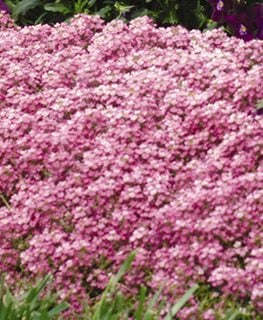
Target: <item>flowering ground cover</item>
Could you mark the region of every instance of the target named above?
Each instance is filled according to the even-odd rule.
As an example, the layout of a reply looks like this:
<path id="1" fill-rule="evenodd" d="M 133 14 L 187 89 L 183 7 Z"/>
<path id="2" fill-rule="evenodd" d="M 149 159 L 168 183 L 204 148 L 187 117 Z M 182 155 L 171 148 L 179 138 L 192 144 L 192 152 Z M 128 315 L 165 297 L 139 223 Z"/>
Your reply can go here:
<path id="1" fill-rule="evenodd" d="M 130 251 L 138 249 L 133 269 L 124 279 L 128 293 L 134 292 L 139 284 L 144 283 L 155 290 L 164 284 L 166 296 L 176 298 L 195 283 L 210 287 L 211 292 L 254 307 L 257 312 L 263 312 L 263 250 L 262 246 L 263 172 L 262 147 L 263 117 L 256 113 L 256 103 L 263 98 L 263 41 L 255 40 L 246 43 L 236 38 L 230 38 L 219 29 L 202 33 L 196 30 L 188 31 L 181 27 L 158 28 L 146 17 L 131 21 L 129 26 L 118 20 L 107 24 L 95 16 L 78 15 L 68 24 L 30 26 L 21 28 L 14 25 L 7 15 L 2 14 L 0 20 L 0 207 L 0 272 L 6 272 L 9 283 L 16 284 L 50 272 L 54 275 L 55 286 L 61 298 L 71 297 L 72 307 L 79 311 L 81 300 L 94 295 L 106 286 L 108 280 Z M 196 301 L 192 300 L 188 307 L 181 311 L 179 319 L 204 319 Z M 209 310 L 206 318 L 213 319 L 213 311 Z"/>

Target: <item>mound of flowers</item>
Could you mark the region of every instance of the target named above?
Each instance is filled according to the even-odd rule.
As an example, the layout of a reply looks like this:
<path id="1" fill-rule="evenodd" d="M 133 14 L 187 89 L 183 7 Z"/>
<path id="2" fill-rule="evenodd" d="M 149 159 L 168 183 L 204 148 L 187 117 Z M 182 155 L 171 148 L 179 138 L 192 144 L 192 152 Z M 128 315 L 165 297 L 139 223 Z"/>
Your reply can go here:
<path id="1" fill-rule="evenodd" d="M 262 246 L 263 172 L 262 147 L 263 117 L 256 114 L 255 104 L 262 98 L 263 70 L 263 49 L 261 41 L 253 40 L 248 43 L 236 38 L 229 38 L 220 29 L 206 32 L 188 31 L 182 27 L 156 28 L 147 17 L 134 20 L 127 25 L 118 20 L 105 25 L 98 17 L 78 15 L 69 23 L 62 23 L 54 26 L 42 25 L 21 28 L 14 25 L 7 15 L 2 14 L 0 20 L 0 231 L 0 271 L 7 273 L 10 284 L 51 272 L 55 278 L 55 285 L 61 299 L 70 294 L 73 307 L 78 310 L 82 299 L 92 292 L 103 288 L 120 263 L 134 248 L 138 249 L 133 271 L 126 276 L 125 283 L 129 290 L 136 290 L 138 284 L 143 283 L 154 289 L 165 283 L 165 293 L 176 298 L 194 283 L 205 284 L 225 296 L 242 301 L 250 301 L 257 310 L 263 310 L 263 250 Z M 181 312 L 181 318 L 186 319 L 198 313 L 197 303 L 192 300 L 192 305 Z"/>

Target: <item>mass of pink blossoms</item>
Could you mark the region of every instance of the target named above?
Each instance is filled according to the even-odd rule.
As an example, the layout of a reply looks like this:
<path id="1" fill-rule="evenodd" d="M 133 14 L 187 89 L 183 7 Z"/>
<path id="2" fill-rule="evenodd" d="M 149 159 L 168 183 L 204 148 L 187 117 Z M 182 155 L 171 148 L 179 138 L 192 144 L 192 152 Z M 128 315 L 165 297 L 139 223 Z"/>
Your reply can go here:
<path id="1" fill-rule="evenodd" d="M 155 290 L 165 283 L 165 293 L 176 298 L 194 283 L 207 284 L 215 291 L 240 301 L 249 299 L 256 310 L 263 310 L 263 159 L 263 117 L 256 114 L 255 105 L 263 96 L 263 42 L 256 40 L 246 43 L 239 39 L 228 37 L 221 29 L 202 33 L 196 30 L 190 32 L 181 27 L 156 28 L 147 17 L 135 19 L 128 26 L 119 20 L 106 24 L 96 16 L 77 15 L 69 24 L 18 27 L 3 13 L 0 22 L 0 272 L 7 272 L 7 281 L 22 281 L 25 276 L 39 276 L 51 272 L 55 278 L 55 286 L 61 298 L 70 295 L 76 310 L 86 294 L 104 286 L 129 252 L 138 247 L 137 257 L 132 270 L 124 279 L 129 291 L 143 282 Z M 191 319 L 199 312 L 196 302 L 192 300 L 192 306 L 183 310 L 180 319 Z M 209 309 L 204 319 L 214 319 Z"/>

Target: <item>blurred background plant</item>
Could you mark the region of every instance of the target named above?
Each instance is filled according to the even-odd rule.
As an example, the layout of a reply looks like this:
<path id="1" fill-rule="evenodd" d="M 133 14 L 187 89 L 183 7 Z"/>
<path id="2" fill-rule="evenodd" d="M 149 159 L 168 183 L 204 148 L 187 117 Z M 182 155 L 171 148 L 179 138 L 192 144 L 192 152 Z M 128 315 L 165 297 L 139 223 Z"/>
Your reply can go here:
<path id="1" fill-rule="evenodd" d="M 108 0 L 104 1 L 98 0 L 44 0 L 5 0 L 6 4 L 8 5 L 17 24 L 23 25 L 43 23 L 47 23 L 52 24 L 63 21 L 78 13 L 97 14 L 107 21 L 117 18 L 127 21 L 145 15 L 152 17 L 159 25 L 181 24 L 189 29 L 203 29 L 211 20 L 209 18 L 212 12 L 212 8 L 206 0 L 193 0 L 189 1 L 181 0 L 137 0 L 133 1 L 129 0 L 116 1 Z"/>
<path id="2" fill-rule="evenodd" d="M 57 319 L 58 315 L 69 307 L 68 303 L 64 302 L 60 303 L 57 303 L 57 297 L 49 292 L 44 296 L 40 297 L 43 291 L 52 278 L 50 275 L 47 275 L 33 287 L 29 288 L 23 293 L 18 296 L 13 296 L 8 287 L 5 285 L 3 280 L 1 281 L 0 288 L 0 320 L 40 320 Z"/>
<path id="3" fill-rule="evenodd" d="M 93 14 L 97 14 L 107 22 L 117 18 L 127 22 L 135 18 L 145 15 L 151 16 L 159 26 L 165 26 L 179 24 L 189 29 L 212 29 L 218 27 L 223 26 L 228 34 L 234 35 L 247 41 L 255 38 L 259 39 L 263 39 L 263 5 L 261 0 L 193 0 L 189 1 L 183 0 L 124 0 L 120 1 L 106 0 L 107 1 L 98 0 L 0 0 L 0 8 L 4 9 L 6 3 L 10 9 L 13 18 L 17 24 L 22 25 L 42 24 L 47 23 L 52 25 L 58 22 L 66 21 L 76 14 L 80 13 Z"/>

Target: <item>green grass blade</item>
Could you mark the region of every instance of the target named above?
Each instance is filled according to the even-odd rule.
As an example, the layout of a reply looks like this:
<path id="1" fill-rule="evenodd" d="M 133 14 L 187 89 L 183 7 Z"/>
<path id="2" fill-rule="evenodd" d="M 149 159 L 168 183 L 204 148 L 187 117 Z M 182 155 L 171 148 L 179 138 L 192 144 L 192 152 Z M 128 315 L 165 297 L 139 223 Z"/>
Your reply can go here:
<path id="1" fill-rule="evenodd" d="M 101 299 L 97 305 L 96 305 L 94 314 L 92 318 L 92 320 L 99 320 L 103 319 L 103 315 L 105 315 L 105 310 L 108 310 L 107 301 L 106 303 L 107 295 L 114 290 L 117 284 L 130 267 L 135 257 L 136 253 L 135 251 L 128 256 L 120 268 L 117 274 L 111 278 L 107 286 L 102 295 Z"/>
<path id="2" fill-rule="evenodd" d="M 69 304 L 67 302 L 63 302 L 59 304 L 53 308 L 48 312 L 48 317 L 51 318 L 58 315 L 60 313 L 66 310 L 67 308 L 68 310 Z"/>
<path id="3" fill-rule="evenodd" d="M 163 285 L 157 292 L 154 296 L 149 303 L 146 311 L 143 318 L 144 320 L 151 319 L 152 319 L 154 314 L 153 309 L 157 302 L 160 296 L 162 291 L 163 291 Z"/>
<path id="4" fill-rule="evenodd" d="M 146 310 L 145 316 L 144 314 L 143 320 L 153 320 L 154 318 L 154 312 L 152 310 L 148 310 L 147 312 Z"/>
<path id="5" fill-rule="evenodd" d="M 128 270 L 130 267 L 132 263 L 135 258 L 136 254 L 136 252 L 132 252 L 127 258 L 124 262 L 116 275 L 111 278 L 109 282 L 109 286 L 112 288 L 116 286 L 116 285 L 121 279 Z"/>
<path id="6" fill-rule="evenodd" d="M 177 302 L 171 309 L 171 315 L 168 314 L 165 319 L 166 320 L 172 320 L 173 318 L 178 312 L 185 304 L 187 302 L 197 289 L 198 287 L 198 285 L 195 285 L 187 291 Z"/>
<path id="7" fill-rule="evenodd" d="M 115 308 L 115 310 L 119 311 L 123 311 L 125 308 L 125 303 L 123 295 L 121 292 L 118 292 L 116 295 L 114 304 Z"/>
<path id="8" fill-rule="evenodd" d="M 144 310 L 145 301 L 146 299 L 146 295 L 147 289 L 145 287 L 141 287 L 139 295 L 139 304 L 135 312 L 135 320 L 140 320 L 142 319 L 142 315 Z"/>
<path id="9" fill-rule="evenodd" d="M 16 304 L 16 300 L 11 293 L 8 287 L 6 288 L 6 292 L 3 298 L 3 301 L 5 305 L 14 305 Z"/>
<path id="10" fill-rule="evenodd" d="M 31 319 L 32 318 L 32 320 L 41 320 L 45 320 L 49 319 L 47 310 L 43 310 L 40 314 L 39 312 L 33 314 L 29 319 L 31 320 Z"/>
<path id="11" fill-rule="evenodd" d="M 30 290 L 29 291 L 26 297 L 25 302 L 28 303 L 35 303 L 41 291 L 46 287 L 47 283 L 51 280 L 51 276 L 50 275 L 46 275 L 48 276 L 45 276 L 43 280 L 42 280 L 34 287 Z"/>
<path id="12" fill-rule="evenodd" d="M 237 317 L 238 315 L 239 317 L 240 313 L 238 310 L 234 310 L 234 311 L 227 312 L 229 313 L 225 316 L 224 320 L 235 320 Z"/>

